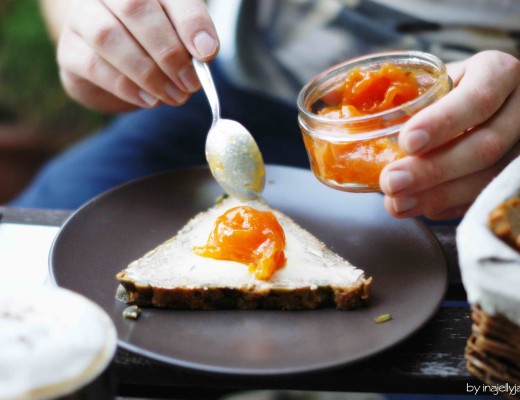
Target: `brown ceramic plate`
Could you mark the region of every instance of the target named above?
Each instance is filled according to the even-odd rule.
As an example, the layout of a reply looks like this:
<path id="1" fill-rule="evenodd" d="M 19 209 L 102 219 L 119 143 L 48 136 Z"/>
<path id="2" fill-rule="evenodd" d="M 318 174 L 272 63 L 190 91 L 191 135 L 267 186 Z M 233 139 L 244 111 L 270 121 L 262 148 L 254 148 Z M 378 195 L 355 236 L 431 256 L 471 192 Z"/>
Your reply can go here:
<path id="1" fill-rule="evenodd" d="M 123 319 L 122 312 L 126 306 L 114 299 L 117 285 L 115 275 L 129 263 L 172 236 L 195 214 L 211 206 L 221 191 L 206 168 L 197 168 L 178 170 L 132 182 L 101 195 L 81 208 L 64 224 L 55 241 L 50 258 L 51 275 L 58 285 L 78 292 L 98 303 L 112 318 L 117 328 L 120 347 L 164 362 L 207 371 L 241 374 L 273 374 L 303 372 L 355 362 L 387 349 L 408 337 L 426 323 L 439 307 L 447 287 L 447 268 L 441 249 L 434 236 L 422 222 L 414 219 L 398 220 L 389 216 L 383 208 L 383 197 L 378 194 L 352 194 L 333 190 L 318 182 L 309 171 L 295 168 L 268 166 L 265 199 L 273 206 L 286 213 L 336 251 L 373 277 L 373 290 L 370 306 L 349 312 L 330 309 L 294 312 L 272 311 L 181 311 L 145 309 L 138 321 Z M 382 324 L 374 324 L 373 317 L 390 312 L 394 319 Z"/>

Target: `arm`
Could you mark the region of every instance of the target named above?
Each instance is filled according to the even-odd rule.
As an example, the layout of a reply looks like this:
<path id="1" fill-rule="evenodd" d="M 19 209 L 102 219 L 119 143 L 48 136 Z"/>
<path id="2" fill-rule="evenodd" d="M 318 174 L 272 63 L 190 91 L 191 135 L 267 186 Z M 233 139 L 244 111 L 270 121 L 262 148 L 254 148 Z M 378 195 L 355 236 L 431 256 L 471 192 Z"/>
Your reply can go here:
<path id="1" fill-rule="evenodd" d="M 462 62 L 449 66 L 449 71 L 454 83 L 454 89 L 442 99 L 414 116 L 405 125 L 399 136 L 399 144 L 409 155 L 390 164 L 381 172 L 380 183 L 385 196 L 385 207 L 390 214 L 397 217 L 424 215 L 432 219 L 447 219 L 462 216 L 480 192 L 509 162 L 520 154 L 520 61 L 511 55 L 496 51 L 484 51 Z"/>
<path id="2" fill-rule="evenodd" d="M 62 84 L 70 96 L 87 107 L 106 112 L 120 112 L 140 107 L 149 108 L 164 104 L 175 106 L 184 104 L 200 86 L 191 62 L 192 56 L 208 62 L 218 54 L 219 45 L 217 33 L 203 1 L 197 0 L 68 0 L 68 7 L 64 7 L 64 0 L 40 0 L 51 37 L 57 40 L 57 57 Z"/>

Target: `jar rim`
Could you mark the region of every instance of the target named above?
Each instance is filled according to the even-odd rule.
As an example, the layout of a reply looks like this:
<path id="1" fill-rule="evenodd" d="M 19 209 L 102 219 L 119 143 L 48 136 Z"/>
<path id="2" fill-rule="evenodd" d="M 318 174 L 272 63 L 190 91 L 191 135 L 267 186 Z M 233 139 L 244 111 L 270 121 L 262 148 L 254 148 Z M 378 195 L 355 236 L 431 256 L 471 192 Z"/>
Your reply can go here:
<path id="1" fill-rule="evenodd" d="M 394 120 L 401 120 L 405 116 L 411 116 L 426 106 L 432 103 L 439 90 L 445 85 L 447 79 L 450 89 L 452 84 L 443 61 L 435 55 L 419 51 L 387 51 L 358 57 L 341 62 L 321 72 L 303 86 L 299 93 L 297 100 L 297 106 L 300 114 L 299 123 L 306 125 L 303 120 L 307 119 L 312 122 L 326 124 L 330 126 L 337 124 L 344 125 L 346 121 L 351 125 L 366 124 L 381 118 L 389 121 Z M 382 64 L 399 58 L 420 63 L 427 63 L 436 69 L 439 77 L 430 88 L 416 98 L 396 107 L 376 113 L 346 118 L 333 118 L 316 114 L 308 110 L 306 106 L 306 101 L 312 92 L 320 83 L 324 83 L 331 74 L 339 70 L 347 71 L 369 61 L 375 64 Z M 342 132 L 341 136 L 346 140 L 346 136 L 351 135 L 357 140 L 382 136 L 396 133 L 402 125 L 401 123 L 369 133 L 352 133 Z M 326 132 L 329 137 L 331 132 Z"/>

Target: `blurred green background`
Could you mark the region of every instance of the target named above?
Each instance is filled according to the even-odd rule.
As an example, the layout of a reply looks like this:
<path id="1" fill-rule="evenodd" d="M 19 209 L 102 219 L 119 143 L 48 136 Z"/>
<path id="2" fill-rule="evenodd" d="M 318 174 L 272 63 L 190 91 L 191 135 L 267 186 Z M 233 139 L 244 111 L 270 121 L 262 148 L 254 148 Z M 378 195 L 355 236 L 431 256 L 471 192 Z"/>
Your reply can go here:
<path id="1" fill-rule="evenodd" d="M 36 0 L 0 0 L 0 204 L 4 204 L 26 186 L 42 164 L 48 159 L 99 127 L 107 121 L 107 116 L 85 109 L 68 98 L 60 84 L 56 62 L 55 48 L 49 37 Z"/>

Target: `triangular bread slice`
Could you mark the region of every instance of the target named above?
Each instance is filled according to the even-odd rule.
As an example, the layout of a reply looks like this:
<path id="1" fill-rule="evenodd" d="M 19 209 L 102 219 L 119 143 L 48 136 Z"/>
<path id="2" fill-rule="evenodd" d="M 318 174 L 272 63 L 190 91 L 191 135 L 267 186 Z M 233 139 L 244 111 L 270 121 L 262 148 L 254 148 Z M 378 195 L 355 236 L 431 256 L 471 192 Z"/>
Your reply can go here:
<path id="1" fill-rule="evenodd" d="M 368 300 L 371 278 L 365 278 L 364 272 L 327 248 L 323 243 L 284 214 L 261 201 L 240 202 L 232 198 L 226 198 L 211 208 L 195 216 L 173 237 L 130 264 L 115 277 L 120 283 L 117 296 L 120 300 L 132 304 L 179 309 L 282 309 L 289 310 L 312 309 L 328 306 L 346 310 L 366 304 Z M 285 252 L 287 260 L 285 266 L 279 270 L 267 281 L 257 279 L 249 273 L 246 265 L 237 262 L 220 260 L 199 256 L 194 253 L 193 248 L 205 244 L 217 218 L 229 209 L 239 205 L 247 205 L 260 210 L 269 210 L 274 213 L 284 230 L 286 238 Z"/>

